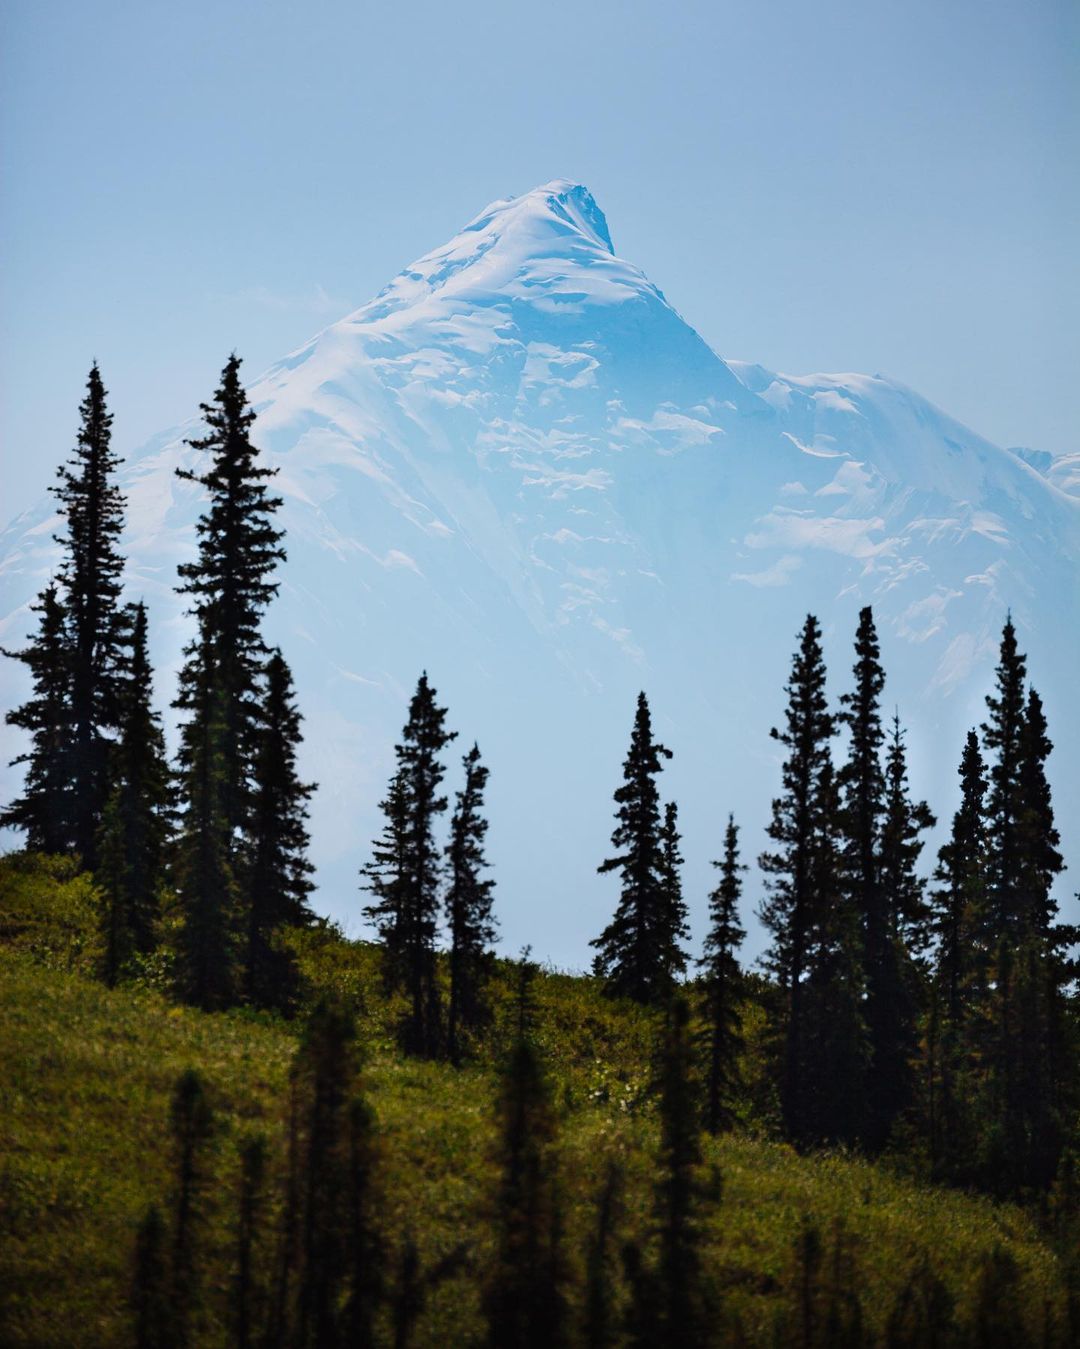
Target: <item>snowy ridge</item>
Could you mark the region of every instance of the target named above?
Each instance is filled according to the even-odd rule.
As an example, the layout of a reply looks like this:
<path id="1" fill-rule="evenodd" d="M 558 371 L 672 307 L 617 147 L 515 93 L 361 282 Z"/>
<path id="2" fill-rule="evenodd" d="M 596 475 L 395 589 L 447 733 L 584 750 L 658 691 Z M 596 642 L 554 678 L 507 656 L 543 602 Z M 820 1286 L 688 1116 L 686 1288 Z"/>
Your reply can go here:
<path id="1" fill-rule="evenodd" d="M 267 625 L 293 665 L 307 722 L 309 773 L 326 785 L 315 801 L 313 832 L 325 908 L 352 923 L 359 908 L 354 876 L 377 826 L 376 809 L 413 682 L 426 667 L 465 741 L 477 737 L 492 766 L 492 835 L 508 950 L 532 940 L 540 954 L 580 965 L 612 902 L 611 885 L 593 874 L 610 829 L 610 804 L 638 687 L 648 688 L 664 741 L 677 753 L 664 784 L 682 804 L 688 892 L 701 912 L 722 816 L 736 808 L 751 857 L 775 786 L 775 750 L 766 733 L 779 714 L 791 645 L 807 608 L 822 616 L 836 691 L 846 678 L 858 606 L 874 603 L 894 699 L 910 725 L 916 784 L 946 818 L 963 731 L 978 721 L 1004 611 L 1012 606 L 1059 745 L 1080 735 L 1072 678 L 1080 657 L 1080 501 L 1075 457 L 1043 464 L 990 444 L 897 382 L 863 375 L 786 376 L 716 356 L 639 269 L 616 256 L 604 216 L 586 188 L 560 179 L 519 197 L 493 202 L 449 242 L 410 265 L 368 304 L 328 328 L 251 384 L 256 439 L 278 471 L 290 560 Z M 129 588 L 150 602 L 164 706 L 188 623 L 172 590 L 177 564 L 191 554 L 200 493 L 173 473 L 195 455 L 181 443 L 196 423 L 161 435 L 127 458 Z M 51 503 L 41 503 L 0 537 L 0 641 L 12 646 L 27 626 L 27 606 L 55 564 Z M 1055 779 L 1061 818 L 1080 818 L 1077 781 Z M 0 671 L 5 706 L 21 696 L 16 669 Z"/>

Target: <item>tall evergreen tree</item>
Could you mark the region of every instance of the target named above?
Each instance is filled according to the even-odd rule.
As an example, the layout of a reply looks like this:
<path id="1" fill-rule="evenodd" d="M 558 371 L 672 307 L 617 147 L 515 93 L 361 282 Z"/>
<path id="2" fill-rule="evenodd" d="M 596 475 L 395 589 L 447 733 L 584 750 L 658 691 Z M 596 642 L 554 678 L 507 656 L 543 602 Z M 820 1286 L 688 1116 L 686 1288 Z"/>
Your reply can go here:
<path id="1" fill-rule="evenodd" d="M 313 868 L 308 860 L 307 803 L 316 788 L 300 781 L 296 764 L 301 718 L 295 704 L 291 673 L 279 650 L 272 652 L 265 668 L 265 694 L 253 765 L 253 794 L 245 869 L 245 886 L 247 893 L 243 973 L 244 996 L 251 1005 L 289 1010 L 295 1000 L 297 974 L 294 960 L 277 940 L 284 929 L 307 926 L 313 917 L 307 901 L 312 889 Z"/>
<path id="2" fill-rule="evenodd" d="M 208 433 L 187 443 L 212 457 L 210 467 L 202 474 L 178 468 L 178 477 L 201 486 L 208 493 L 209 503 L 196 525 L 199 547 L 197 560 L 180 566 L 180 593 L 189 595 L 200 633 L 187 649 L 175 706 L 188 714 L 182 731 L 181 768 L 187 771 L 207 733 L 200 721 L 206 710 L 203 692 L 211 676 L 216 696 L 221 777 L 220 796 L 224 835 L 231 855 L 239 834 L 247 828 L 252 801 L 252 771 L 258 744 L 260 682 L 267 651 L 260 632 L 261 615 L 279 587 L 271 575 L 286 555 L 281 545 L 283 533 L 272 524 L 282 499 L 269 495 L 267 484 L 277 471 L 263 467 L 249 435 L 255 416 L 239 377 L 240 360 L 234 353 L 226 363 L 213 403 L 200 405 Z"/>
<path id="3" fill-rule="evenodd" d="M 817 619 L 807 616 L 786 688 L 788 699 L 784 729 L 771 732 L 788 753 L 782 769 L 782 793 L 775 801 L 768 832 L 776 847 L 759 858 L 769 892 L 759 914 L 773 938 L 764 963 L 777 980 L 784 998 L 780 1095 L 785 1133 L 799 1143 L 851 1137 L 855 1126 L 850 1112 L 861 1093 L 860 1071 L 864 1053 L 859 1018 L 861 980 L 851 906 L 845 903 L 841 870 L 840 807 L 829 747 L 835 726 L 826 701 L 824 663 Z"/>
<path id="4" fill-rule="evenodd" d="M 97 842 L 98 862 L 97 880 L 103 895 L 102 928 L 104 939 L 103 975 L 107 983 L 114 984 L 134 954 L 148 954 L 153 948 L 171 824 L 171 782 L 160 719 L 153 707 L 153 674 L 148 653 L 146 608 L 140 603 L 127 609 L 126 656 L 123 682 L 119 694 L 119 737 L 111 757 L 111 790 Z"/>
<path id="5" fill-rule="evenodd" d="M 622 880 L 620 900 L 612 921 L 592 945 L 598 949 L 593 968 L 612 995 L 629 997 L 641 1003 L 662 1004 L 671 993 L 677 973 L 685 966 L 685 956 L 678 944 L 683 932 L 680 899 L 672 894 L 673 857 L 677 855 L 677 833 L 665 843 L 656 778 L 672 751 L 653 739 L 650 711 L 644 692 L 639 695 L 629 752 L 623 766 L 623 783 L 614 794 L 617 824 L 611 839 L 616 852 L 598 867 L 600 874 L 619 869 Z"/>
<path id="6" fill-rule="evenodd" d="M 124 499 L 113 478 L 120 463 L 110 446 L 112 417 L 106 406 L 106 393 L 96 362 L 88 376 L 86 397 L 80 407 L 81 422 L 73 458 L 59 470 L 55 492 L 66 520 L 66 534 L 58 539 L 66 551 L 60 576 L 68 627 L 72 740 L 68 757 L 74 805 L 74 848 L 91 870 L 95 866 L 97 834 L 109 792 L 109 758 L 112 738 L 120 716 L 119 698 L 123 664 L 122 624 L 119 606 L 123 560 L 117 548 L 124 523 Z"/>
<path id="7" fill-rule="evenodd" d="M 949 840 L 940 850 L 931 900 L 931 931 L 935 939 L 935 949 L 930 1020 L 931 1044 L 930 1125 L 932 1162 L 936 1171 L 960 1179 L 972 1162 L 970 1061 L 976 1048 L 979 1015 L 987 993 L 989 961 L 985 930 L 987 841 L 983 807 L 988 782 L 976 732 L 968 732 L 959 769 L 961 801 L 953 817 Z"/>
<path id="8" fill-rule="evenodd" d="M 137 1232 L 130 1304 L 134 1322 L 135 1349 L 173 1349 L 173 1322 L 166 1255 L 166 1229 L 160 1210 L 156 1205 L 149 1205 Z"/>
<path id="9" fill-rule="evenodd" d="M 729 815 L 725 832 L 723 860 L 713 863 L 720 871 L 720 881 L 708 899 L 710 922 L 701 962 L 705 992 L 705 1023 L 703 1033 L 706 1066 L 704 1123 L 707 1131 L 714 1135 L 731 1127 L 732 1119 L 731 1097 L 740 1080 L 739 1065 L 744 1046 L 739 1003 L 742 991 L 742 977 L 736 953 L 745 937 L 738 910 L 742 889 L 741 874 L 746 868 L 739 862 L 738 831 L 733 815 Z"/>
<path id="10" fill-rule="evenodd" d="M 187 699 L 192 715 L 186 733 L 187 742 L 183 758 L 182 794 L 185 805 L 176 850 L 174 876 L 182 919 L 178 940 L 177 980 L 180 993 L 189 1002 L 208 1011 L 228 1006 L 237 994 L 240 898 L 233 867 L 230 833 L 224 803 L 227 776 L 224 749 L 224 696 L 217 682 L 212 635 L 203 623 L 200 659 L 190 667 L 198 682 L 189 684 Z"/>
<path id="11" fill-rule="evenodd" d="M 867 1082 L 866 1141 L 872 1150 L 883 1148 L 898 1117 L 912 1102 L 914 1091 L 914 1062 L 918 1044 L 917 1022 L 922 996 L 922 958 L 930 937 L 929 911 L 924 898 L 924 882 L 916 870 L 923 845 L 921 834 L 936 823 L 926 803 L 910 799 L 905 749 L 898 717 L 894 716 L 886 754 L 884 811 L 881 830 L 879 883 L 886 907 L 886 942 L 877 971 L 881 1001 L 875 1010 Z"/>
<path id="12" fill-rule="evenodd" d="M 497 932 L 492 915 L 493 880 L 483 875 L 487 867 L 484 845 L 488 824 L 482 813 L 489 771 L 481 762 L 477 744 L 464 756 L 465 784 L 457 795 L 447 856 L 450 883 L 445 904 L 450 936 L 450 995 L 448 1019 L 448 1049 L 453 1062 L 460 1062 L 463 1036 L 481 1026 L 488 1017 L 484 986 L 492 958 L 490 946 Z"/>
<path id="13" fill-rule="evenodd" d="M 987 838 L 983 809 L 988 780 L 976 732 L 972 730 L 967 735 L 959 769 L 961 800 L 953 819 L 949 840 L 940 850 L 935 879 L 939 886 L 932 895 L 933 913 L 931 928 L 936 940 L 936 978 L 942 993 L 944 1012 L 949 1026 L 959 1028 L 965 1019 L 974 970 L 983 936 L 981 929 L 985 904 Z"/>
<path id="14" fill-rule="evenodd" d="M 624 1180 L 620 1167 L 612 1161 L 598 1196 L 595 1224 L 588 1242 L 585 1261 L 586 1273 L 583 1303 L 582 1342 L 586 1349 L 611 1349 L 616 1337 L 614 1248 L 616 1232 L 620 1218 Z"/>
<path id="15" fill-rule="evenodd" d="M 861 609 L 855 643 L 854 688 L 842 696 L 839 720 L 849 731 L 848 756 L 837 775 L 842 811 L 844 888 L 860 925 L 862 963 L 865 986 L 865 1015 L 869 1048 L 867 1124 L 873 1134 L 872 1145 L 879 1146 L 887 1108 L 877 1101 L 880 1086 L 887 1085 L 891 1053 L 891 1010 L 896 984 L 896 952 L 890 929 L 888 897 L 881 882 L 881 839 L 885 806 L 885 781 L 880 757 L 885 738 L 879 702 L 886 680 L 871 606 Z"/>
<path id="16" fill-rule="evenodd" d="M 3 653 L 25 664 L 32 679 L 32 696 L 21 706 L 6 713 L 5 721 L 30 734 L 30 747 L 12 761 L 12 766 L 25 763 L 27 770 L 23 794 L 0 813 L 0 825 L 24 830 L 28 849 L 49 853 L 67 852 L 75 848 L 77 806 L 71 761 L 74 727 L 71 700 L 71 655 L 67 632 L 67 615 L 54 584 L 48 585 L 32 608 L 40 617 L 36 635 L 22 651 Z"/>
<path id="17" fill-rule="evenodd" d="M 442 861 L 434 836 L 435 822 L 448 806 L 448 799 L 438 791 L 446 770 L 438 756 L 458 733 L 444 730 L 446 709 L 438 706 L 426 672 L 421 675 L 400 744 L 396 748 L 398 770 L 383 808 L 388 820 L 373 863 L 363 872 L 379 901 L 365 909 L 365 916 L 376 925 L 386 945 L 392 977 L 404 987 L 410 1004 L 402 1038 L 407 1052 L 433 1057 L 439 1051 L 440 1012 L 436 974 L 435 946 Z"/>
<path id="18" fill-rule="evenodd" d="M 684 860 L 680 850 L 681 836 L 678 826 L 678 807 L 675 801 L 665 803 L 660 839 L 661 849 L 661 871 L 663 882 L 660 913 L 657 935 L 662 944 L 661 952 L 663 964 L 672 982 L 686 971 L 687 956 L 682 944 L 689 937 L 688 912 L 683 895 L 681 870 Z"/>
<path id="19" fill-rule="evenodd" d="M 1020 936 L 1022 912 L 1019 839 L 1021 739 L 1023 728 L 1025 703 L 1026 658 L 1018 649 L 1015 628 L 1009 615 L 1003 630 L 995 693 L 987 696 L 988 718 L 982 729 L 989 760 L 989 789 L 986 802 L 988 849 L 988 888 L 986 917 L 991 930 L 998 939 L 1015 941 Z"/>
<path id="20" fill-rule="evenodd" d="M 533 971 L 522 962 L 517 1035 L 502 1072 L 497 1104 L 499 1178 L 495 1209 L 496 1249 L 483 1300 L 490 1349 L 555 1349 L 567 1341 L 567 1312 L 554 1148 L 556 1120 L 548 1079 L 529 1027 L 528 981 Z"/>

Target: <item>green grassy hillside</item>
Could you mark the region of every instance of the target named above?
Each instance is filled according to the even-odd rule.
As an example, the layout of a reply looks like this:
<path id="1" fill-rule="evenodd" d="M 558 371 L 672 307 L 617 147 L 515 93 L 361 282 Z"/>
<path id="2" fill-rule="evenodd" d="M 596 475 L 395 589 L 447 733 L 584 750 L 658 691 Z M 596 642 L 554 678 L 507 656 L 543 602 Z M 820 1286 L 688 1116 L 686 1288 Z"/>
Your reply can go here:
<path id="1" fill-rule="evenodd" d="M 166 995 L 164 970 L 149 970 L 141 981 L 110 991 L 93 979 L 93 890 L 65 864 L 15 857 L 0 862 L 0 1223 L 2 1227 L 0 1343 L 17 1346 L 113 1346 L 132 1342 L 127 1304 L 135 1229 L 146 1207 L 168 1190 L 168 1108 L 175 1077 L 189 1065 L 203 1072 L 218 1118 L 206 1320 L 199 1344 L 225 1344 L 228 1260 L 239 1143 L 256 1127 L 269 1133 L 277 1167 L 283 1153 L 288 1070 L 297 1043 L 298 1025 L 243 1013 L 208 1015 L 177 1006 Z M 831 1242 L 838 1224 L 848 1236 L 867 1326 L 883 1343 L 887 1319 L 911 1273 L 927 1258 L 950 1292 L 966 1343 L 998 1343 L 976 1337 L 978 1289 L 987 1255 L 997 1247 L 1014 1258 L 1020 1283 L 997 1291 L 1020 1308 L 1029 1343 L 1041 1345 L 1047 1325 L 1064 1337 L 1064 1287 L 1059 1262 L 1029 1213 L 983 1199 L 930 1188 L 883 1166 L 834 1155 L 809 1157 L 745 1130 L 703 1146 L 713 1194 L 706 1238 L 710 1281 L 741 1321 L 746 1344 L 771 1345 L 788 1299 L 795 1240 L 808 1216 Z M 510 974 L 501 972 L 495 1026 L 473 1064 L 462 1069 L 401 1059 L 390 1035 L 394 1010 L 379 994 L 376 951 L 327 929 L 306 934 L 300 949 L 309 991 L 333 989 L 357 1010 L 365 1058 L 364 1083 L 383 1141 L 381 1220 L 390 1257 L 413 1234 L 426 1268 L 464 1241 L 467 1263 L 432 1292 L 415 1330 L 414 1345 L 465 1346 L 481 1342 L 477 1287 L 491 1246 L 486 1220 L 493 1197 L 494 1077 L 509 1034 Z M 620 1159 L 627 1175 L 619 1237 L 645 1237 L 657 1133 L 649 1063 L 658 1026 L 647 1014 L 600 998 L 590 980 L 548 973 L 537 978 L 538 1030 L 560 1117 L 560 1170 L 571 1276 L 578 1286 L 597 1194 L 612 1159 Z"/>

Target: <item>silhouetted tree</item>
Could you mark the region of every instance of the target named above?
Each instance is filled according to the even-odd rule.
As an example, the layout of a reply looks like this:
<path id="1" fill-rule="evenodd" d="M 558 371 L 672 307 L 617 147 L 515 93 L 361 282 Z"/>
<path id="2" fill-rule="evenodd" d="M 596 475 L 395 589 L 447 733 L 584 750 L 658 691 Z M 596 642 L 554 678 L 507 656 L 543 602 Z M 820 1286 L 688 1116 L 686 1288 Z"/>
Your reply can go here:
<path id="1" fill-rule="evenodd" d="M 124 523 L 124 499 L 113 479 L 120 462 L 110 447 L 112 417 L 106 407 L 106 393 L 96 362 L 88 376 L 86 397 L 80 407 L 81 422 L 73 458 L 58 471 L 59 482 L 54 490 L 67 523 L 65 535 L 57 538 L 66 551 L 60 574 L 68 632 L 72 740 L 68 757 L 74 807 L 74 848 L 89 868 L 95 867 L 97 835 L 109 790 L 109 759 L 113 735 L 118 723 L 123 663 L 122 622 L 119 607 L 123 561 L 117 548 Z"/>
<path id="2" fill-rule="evenodd" d="M 260 682 L 267 651 L 260 630 L 261 615 L 279 587 L 270 577 L 285 553 L 281 545 L 283 535 L 271 522 L 282 501 L 268 493 L 267 483 L 277 471 L 263 467 L 250 435 L 255 416 L 239 377 L 240 360 L 234 353 L 227 362 L 212 404 L 200 404 L 208 433 L 187 443 L 212 457 L 209 469 L 201 474 L 178 468 L 178 476 L 205 489 L 209 503 L 196 525 L 199 547 L 197 560 L 181 565 L 179 592 L 191 596 L 192 610 L 199 620 L 198 636 L 187 649 L 175 706 L 187 714 L 181 738 L 181 768 L 188 771 L 204 740 L 205 688 L 211 681 L 216 703 L 221 771 L 220 800 L 224 835 L 231 853 L 248 822 L 259 727 Z"/>
<path id="3" fill-rule="evenodd" d="M 954 1300 L 946 1285 L 935 1272 L 929 1256 L 924 1254 L 901 1289 L 891 1310 L 886 1324 L 885 1349 L 945 1349 L 955 1342 Z"/>
<path id="4" fill-rule="evenodd" d="M 71 757 L 75 734 L 71 701 L 71 652 L 67 632 L 67 615 L 54 584 L 49 584 L 32 607 L 40 616 L 37 632 L 25 649 L 3 653 L 27 666 L 32 682 L 32 696 L 21 706 L 6 713 L 6 723 L 30 734 L 30 747 L 11 761 L 11 765 L 27 764 L 23 794 L 0 813 L 0 825 L 24 831 L 28 849 L 48 853 L 72 851 L 76 842 L 76 802 Z"/>
<path id="5" fill-rule="evenodd" d="M 929 1105 L 932 1165 L 944 1175 L 960 1178 L 973 1162 L 971 1097 L 969 1061 L 977 1048 L 978 1022 L 987 995 L 991 954 L 985 922 L 987 847 L 984 808 L 987 779 L 976 732 L 967 735 L 959 770 L 962 801 L 953 817 L 949 841 L 940 849 L 931 901 L 931 930 L 936 940 L 928 1050 L 932 1055 Z"/>
<path id="6" fill-rule="evenodd" d="M 378 1219 L 378 1208 L 381 1197 L 378 1178 L 381 1157 L 374 1114 L 365 1100 L 355 1094 L 347 1106 L 346 1123 L 347 1163 L 346 1185 L 348 1252 L 351 1265 L 349 1290 L 343 1312 L 344 1338 L 350 1349 L 372 1349 L 375 1343 L 375 1319 L 384 1290 L 384 1245 Z"/>
<path id="7" fill-rule="evenodd" d="M 518 1012 L 518 1032 L 502 1070 L 497 1103 L 499 1180 L 495 1208 L 495 1256 L 483 1296 L 488 1342 L 492 1349 L 552 1349 L 566 1342 L 567 1312 L 554 1153 L 556 1122 L 548 1080 L 529 1029 L 528 966 L 523 960 Z"/>
<path id="8" fill-rule="evenodd" d="M 228 1006 L 235 999 L 239 977 L 238 960 L 240 897 L 234 874 L 230 830 L 224 805 L 227 772 L 224 749 L 224 697 L 217 682 L 211 633 L 203 628 L 201 660 L 189 667 L 192 674 L 198 673 L 198 684 L 189 683 L 186 704 L 193 714 L 186 730 L 182 790 L 185 806 L 177 842 L 174 875 L 182 922 L 177 940 L 177 984 L 183 998 L 207 1011 Z"/>
<path id="9" fill-rule="evenodd" d="M 172 788 L 160 718 L 153 708 L 153 674 L 148 654 L 146 609 L 142 603 L 128 608 L 124 678 L 119 693 L 119 736 L 111 758 L 111 789 L 97 840 L 98 866 L 96 878 L 103 895 L 101 925 L 104 938 L 103 977 L 112 986 L 135 954 L 146 955 L 153 949 L 171 825 Z"/>
<path id="10" fill-rule="evenodd" d="M 277 940 L 285 929 L 308 926 L 314 918 L 307 901 L 312 889 L 313 868 L 308 859 L 307 803 L 316 788 L 300 781 L 295 760 L 301 740 L 300 715 L 295 705 L 291 673 L 279 650 L 273 652 L 265 668 L 265 697 L 253 765 L 253 792 L 245 876 L 247 894 L 243 973 L 244 995 L 252 1005 L 289 1010 L 295 1003 L 297 977 L 295 961 Z"/>
<path id="11" fill-rule="evenodd" d="M 705 1024 L 703 1033 L 706 1067 L 704 1125 L 714 1135 L 732 1126 L 731 1098 L 740 1081 L 739 1063 L 744 1049 L 740 1007 L 743 984 L 736 953 L 746 934 L 739 921 L 739 903 L 742 887 L 740 873 L 746 869 L 739 861 L 738 830 L 733 815 L 729 815 L 725 833 L 723 860 L 713 863 L 720 871 L 720 881 L 709 898 L 710 924 L 701 961 L 705 991 Z"/>
<path id="12" fill-rule="evenodd" d="M 764 962 L 783 992 L 783 1055 L 779 1093 L 787 1137 L 801 1143 L 853 1138 L 858 1133 L 857 1104 L 861 1099 L 865 1033 L 861 1023 L 861 973 L 859 968 L 857 919 L 847 901 L 841 868 L 840 808 L 830 751 L 834 725 L 825 696 L 825 671 L 817 619 L 807 616 L 786 688 L 788 699 L 784 730 L 771 733 L 788 751 L 782 770 L 782 793 L 774 802 L 769 834 L 777 848 L 759 858 L 769 892 L 759 916 L 773 938 Z"/>
<path id="13" fill-rule="evenodd" d="M 493 880 L 482 875 L 487 868 L 484 845 L 488 824 L 482 813 L 489 770 L 481 764 L 479 748 L 475 744 L 463 760 L 466 784 L 457 795 L 447 856 L 450 883 L 445 903 L 450 935 L 450 993 L 448 1023 L 448 1051 L 453 1062 L 460 1062 L 463 1036 L 483 1025 L 489 1015 L 484 988 L 492 959 L 490 947 L 497 930 L 492 915 Z"/>
<path id="14" fill-rule="evenodd" d="M 623 766 L 623 783 L 614 794 L 617 824 L 611 839 L 616 852 L 598 867 L 600 874 L 619 869 L 622 880 L 620 901 L 610 925 L 590 944 L 598 949 L 593 968 L 611 995 L 629 997 L 641 1003 L 661 1004 L 669 997 L 677 973 L 685 966 L 685 956 L 679 944 L 683 931 L 678 896 L 673 900 L 670 873 L 674 867 L 666 852 L 656 779 L 671 751 L 653 739 L 650 711 L 644 692 L 639 695 L 629 752 Z M 666 846 L 677 848 L 677 837 Z"/>
<path id="15" fill-rule="evenodd" d="M 882 995 L 875 1012 L 876 1040 L 872 1039 L 868 1075 L 866 1141 L 872 1150 L 883 1148 L 898 1117 L 912 1102 L 914 1091 L 913 1067 L 918 1045 L 918 1017 L 922 996 L 922 958 L 930 937 L 930 916 L 917 866 L 923 845 L 921 834 L 936 822 L 926 803 L 910 799 L 905 750 L 898 717 L 894 717 L 886 755 L 884 811 L 881 824 L 879 887 L 886 909 L 886 944 L 878 956 L 878 987 Z"/>
<path id="16" fill-rule="evenodd" d="M 434 834 L 435 821 L 447 808 L 449 800 L 438 792 L 446 769 L 438 757 L 458 733 L 444 730 L 446 709 L 437 706 L 436 693 L 424 672 L 420 678 L 400 744 L 396 748 L 398 769 L 383 807 L 387 822 L 372 864 L 364 870 L 368 886 L 378 897 L 377 903 L 365 909 L 365 916 L 376 925 L 386 946 L 390 979 L 404 986 L 410 1006 L 403 1032 L 405 1051 L 431 1057 L 439 1051 L 440 1011 L 436 979 L 435 944 L 442 865 Z"/>

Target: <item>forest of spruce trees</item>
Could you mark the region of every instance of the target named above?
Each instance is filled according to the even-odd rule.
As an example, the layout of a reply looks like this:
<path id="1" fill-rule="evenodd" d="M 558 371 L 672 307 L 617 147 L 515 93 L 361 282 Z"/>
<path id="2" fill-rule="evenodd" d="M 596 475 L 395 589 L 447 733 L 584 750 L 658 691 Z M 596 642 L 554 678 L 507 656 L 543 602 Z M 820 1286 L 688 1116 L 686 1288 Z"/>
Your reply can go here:
<path id="1" fill-rule="evenodd" d="M 556 1112 L 532 1027 L 531 964 L 518 962 L 515 1021 L 496 1099 L 499 1179 L 485 1261 L 464 1246 L 430 1269 L 406 1248 L 390 1261 L 379 1233 L 380 1134 L 359 1084 L 363 1011 L 306 996 L 288 933 L 315 925 L 306 807 L 315 788 L 297 772 L 302 721 L 285 652 L 268 648 L 261 625 L 287 557 L 269 470 L 252 440 L 255 420 L 232 355 L 204 415 L 203 472 L 176 472 L 204 497 L 195 556 L 179 569 L 193 630 L 175 692 L 179 749 L 170 761 L 154 693 L 146 607 L 123 593 L 124 508 L 104 386 L 96 364 L 90 372 L 75 451 L 54 486 L 62 517 L 62 565 L 36 601 L 37 631 L 14 657 L 28 669 L 32 693 L 6 720 L 26 735 L 24 791 L 0 815 L 34 853 L 68 855 L 94 877 L 103 981 L 111 987 L 163 969 L 177 1000 L 208 1012 L 245 1007 L 303 1021 L 289 1088 L 286 1172 L 270 1174 L 265 1138 L 247 1143 L 235 1206 L 231 1343 L 248 1347 L 406 1345 L 427 1292 L 467 1268 L 479 1284 L 490 1346 L 740 1344 L 702 1277 L 698 1215 L 723 1189 L 700 1174 L 700 1134 L 730 1131 L 743 1114 L 746 1008 L 758 1007 L 767 1029 L 768 1127 L 801 1151 L 841 1147 L 873 1157 L 902 1156 L 934 1181 L 1036 1204 L 1073 1187 L 1080 1115 L 1075 929 L 1059 921 L 1052 888 L 1063 867 L 1046 768 L 1052 747 L 1043 707 L 1006 614 L 984 722 L 958 746 L 959 805 L 933 868 L 921 856 L 935 813 L 910 790 L 903 723 L 886 709 L 886 675 L 871 607 L 861 609 L 844 696 L 830 705 L 820 623 L 810 614 L 796 640 L 777 740 L 783 762 L 760 868 L 767 949 L 758 972 L 740 967 L 744 863 L 735 814 L 718 809 L 716 878 L 701 957 L 690 951 L 677 804 L 662 797 L 660 774 L 673 752 L 655 738 L 647 695 L 638 696 L 603 872 L 618 876 L 619 902 L 594 944 L 593 977 L 610 996 L 656 1011 L 655 1095 L 660 1121 L 651 1248 L 620 1244 L 618 1169 L 598 1194 L 584 1288 L 570 1289 L 561 1247 Z M 381 806 L 384 822 L 359 879 L 402 1054 L 461 1066 L 474 1055 L 493 1022 L 494 884 L 486 858 L 488 770 L 475 743 L 460 758 L 456 792 L 444 786 L 454 732 L 426 671 L 418 678 Z M 177 1081 L 170 1120 L 176 1184 L 142 1221 L 133 1258 L 132 1326 L 140 1347 L 198 1344 L 200 1207 L 213 1180 L 204 1161 L 214 1113 L 196 1067 Z M 796 1256 L 806 1296 L 777 1343 L 862 1345 L 856 1307 L 843 1283 L 843 1235 L 833 1237 L 826 1297 L 824 1235 L 808 1226 Z M 951 1343 L 948 1314 L 927 1269 L 889 1344 Z M 987 1295 L 1009 1272 L 986 1270 Z"/>

